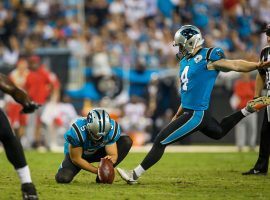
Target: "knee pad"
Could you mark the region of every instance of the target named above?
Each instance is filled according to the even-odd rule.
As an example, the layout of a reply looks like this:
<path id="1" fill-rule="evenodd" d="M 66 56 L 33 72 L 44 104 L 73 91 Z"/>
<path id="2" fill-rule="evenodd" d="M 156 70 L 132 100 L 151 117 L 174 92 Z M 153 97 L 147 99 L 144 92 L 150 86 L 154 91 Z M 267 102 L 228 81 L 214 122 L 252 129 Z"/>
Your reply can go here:
<path id="1" fill-rule="evenodd" d="M 57 183 L 61 183 L 65 184 L 66 183 L 70 183 L 73 179 L 74 176 L 72 171 L 67 169 L 60 169 L 56 175 L 55 174 L 55 179 Z"/>

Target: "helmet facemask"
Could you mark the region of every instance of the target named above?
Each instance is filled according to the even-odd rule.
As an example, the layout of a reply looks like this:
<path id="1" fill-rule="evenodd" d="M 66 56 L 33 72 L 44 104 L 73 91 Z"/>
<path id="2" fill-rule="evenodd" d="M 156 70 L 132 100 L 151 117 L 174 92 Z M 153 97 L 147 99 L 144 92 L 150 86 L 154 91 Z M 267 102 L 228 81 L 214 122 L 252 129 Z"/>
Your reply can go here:
<path id="1" fill-rule="evenodd" d="M 102 135 L 98 133 L 93 133 L 95 132 L 91 131 L 90 124 L 87 124 L 86 128 L 88 133 L 89 139 L 94 142 L 96 142 L 100 140 L 103 136 Z"/>
<path id="2" fill-rule="evenodd" d="M 180 44 L 175 44 L 172 46 L 178 46 L 179 49 L 177 55 L 176 53 L 176 57 L 180 60 L 184 57 L 188 55 L 188 52 L 183 45 L 184 44 L 178 43 Z"/>

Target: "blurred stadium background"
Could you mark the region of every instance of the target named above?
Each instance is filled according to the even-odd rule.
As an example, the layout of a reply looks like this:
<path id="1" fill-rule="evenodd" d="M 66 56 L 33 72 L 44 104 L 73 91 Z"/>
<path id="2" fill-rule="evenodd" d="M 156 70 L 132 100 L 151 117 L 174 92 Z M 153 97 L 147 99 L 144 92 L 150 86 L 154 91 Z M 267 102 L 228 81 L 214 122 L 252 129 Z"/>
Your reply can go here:
<path id="1" fill-rule="evenodd" d="M 177 51 L 172 45 L 174 32 L 183 24 L 193 24 L 200 28 L 206 41 L 206 46 L 219 46 L 225 50 L 227 58 L 241 58 L 253 61 L 258 61 L 260 51 L 266 44 L 266 39 L 262 31 L 266 23 L 270 23 L 270 0 L 132 0 L 1 0 L 0 5 L 0 72 L 9 75 L 12 81 L 27 91 L 33 100 L 44 105 L 37 113 L 27 116 L 21 116 L 19 107 L 8 97 L 1 94 L 1 105 L 6 111 L 14 129 L 26 149 L 33 148 L 55 150 L 59 150 L 63 144 L 63 136 L 71 121 L 79 115 L 85 116 L 92 107 L 105 107 L 112 117 L 120 123 L 124 132 L 132 136 L 135 146 L 141 146 L 152 142 L 159 130 L 169 122 L 180 103 L 177 83 L 178 65 L 175 55 Z M 240 106 L 235 105 L 235 85 L 241 75 L 236 73 L 221 73 L 217 81 L 212 96 L 211 112 L 218 120 Z M 219 141 L 214 141 L 201 134 L 194 134 L 184 140 L 181 144 L 235 144 L 235 134 L 231 134 Z M 254 130 L 259 130 L 261 119 L 260 114 Z M 253 86 L 246 88 L 249 93 Z M 251 83 L 256 72 L 251 75 Z"/>

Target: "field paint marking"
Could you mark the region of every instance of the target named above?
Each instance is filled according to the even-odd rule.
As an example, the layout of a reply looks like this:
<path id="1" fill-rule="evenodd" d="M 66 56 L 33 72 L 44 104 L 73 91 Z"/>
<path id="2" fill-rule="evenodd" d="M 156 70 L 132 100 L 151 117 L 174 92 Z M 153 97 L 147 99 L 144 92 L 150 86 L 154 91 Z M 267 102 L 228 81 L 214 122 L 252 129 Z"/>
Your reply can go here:
<path id="1" fill-rule="evenodd" d="M 170 145 L 172 146 L 167 146 L 166 151 L 167 152 L 178 153 L 190 153 L 201 152 L 210 153 L 229 152 L 238 152 L 238 150 L 236 146 L 231 146 L 233 145 L 228 146 L 208 145 Z M 130 151 L 130 152 L 137 153 L 145 153 L 149 152 L 152 146 L 152 144 L 148 144 L 148 145 L 137 147 L 132 147 Z M 63 153 L 63 148 L 59 148 L 54 151 L 51 152 L 58 153 Z M 249 150 L 249 148 L 248 147 L 244 147 L 243 150 L 243 152 L 248 152 Z M 3 152 L 3 147 L 0 146 L 0 152 Z M 259 148 L 259 147 L 257 145 L 256 150 L 257 153 Z"/>

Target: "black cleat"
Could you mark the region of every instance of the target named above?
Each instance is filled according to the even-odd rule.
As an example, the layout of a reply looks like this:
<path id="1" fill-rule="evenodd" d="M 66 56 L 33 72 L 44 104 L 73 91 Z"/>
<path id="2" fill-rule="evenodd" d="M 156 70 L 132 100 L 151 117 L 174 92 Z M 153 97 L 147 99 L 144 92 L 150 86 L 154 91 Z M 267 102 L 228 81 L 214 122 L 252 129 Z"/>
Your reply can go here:
<path id="1" fill-rule="evenodd" d="M 253 169 L 250 170 L 246 172 L 243 172 L 242 175 L 267 175 L 267 172 L 266 171 L 258 170 L 257 170 L 253 168 Z"/>
<path id="2" fill-rule="evenodd" d="M 38 197 L 35 187 L 33 183 L 25 183 L 21 185 L 22 194 L 23 200 L 38 200 Z"/>

